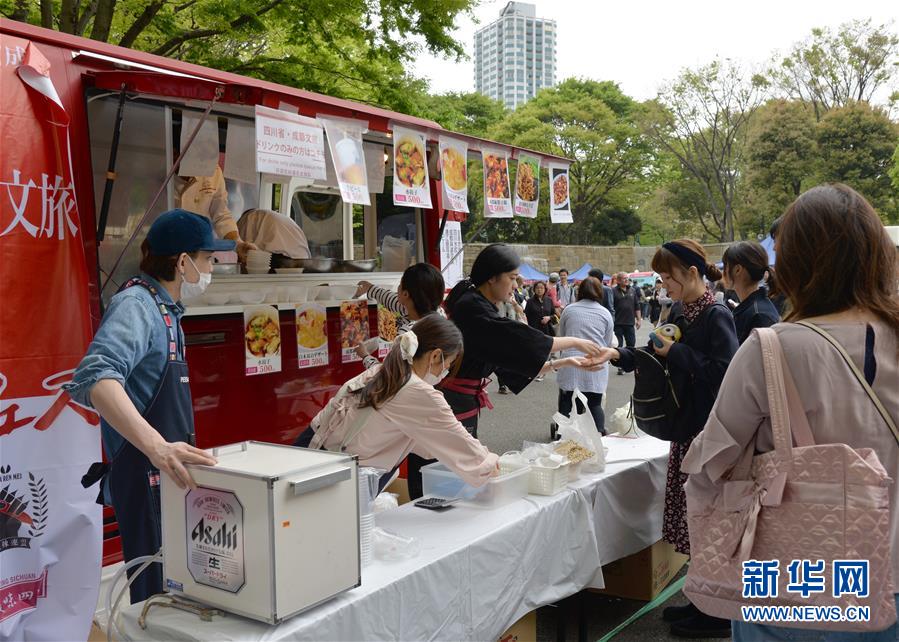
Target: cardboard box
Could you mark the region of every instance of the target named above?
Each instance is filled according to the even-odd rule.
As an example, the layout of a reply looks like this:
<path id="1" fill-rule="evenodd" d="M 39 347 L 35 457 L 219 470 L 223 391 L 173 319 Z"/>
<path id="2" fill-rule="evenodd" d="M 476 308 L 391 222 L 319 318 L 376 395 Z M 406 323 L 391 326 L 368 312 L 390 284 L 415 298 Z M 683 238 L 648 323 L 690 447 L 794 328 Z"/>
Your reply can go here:
<path id="1" fill-rule="evenodd" d="M 409 496 L 407 480 L 403 478 L 397 478 L 383 490 L 387 492 L 393 493 L 398 495 L 398 502 L 400 506 L 410 501 L 410 496 Z"/>
<path id="2" fill-rule="evenodd" d="M 688 560 L 688 556 L 676 552 L 671 544 L 660 540 L 651 546 L 629 556 L 603 566 L 602 570 L 605 582 L 605 589 L 594 589 L 596 592 L 629 599 L 648 601 L 654 599 L 673 579 Z"/>
<path id="3" fill-rule="evenodd" d="M 537 612 L 535 610 L 524 616 L 511 627 L 499 638 L 499 642 L 536 642 L 537 638 Z"/>

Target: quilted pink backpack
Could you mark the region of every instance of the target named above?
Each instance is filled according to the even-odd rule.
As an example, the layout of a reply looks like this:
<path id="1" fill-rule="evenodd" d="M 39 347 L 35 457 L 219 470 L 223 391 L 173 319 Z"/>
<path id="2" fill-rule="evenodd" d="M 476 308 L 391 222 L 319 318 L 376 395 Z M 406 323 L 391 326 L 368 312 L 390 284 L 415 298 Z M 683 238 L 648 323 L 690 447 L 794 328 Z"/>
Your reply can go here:
<path id="1" fill-rule="evenodd" d="M 891 577 L 891 551 L 889 495 L 891 480 L 874 451 L 838 443 L 816 445 L 776 333 L 768 328 L 759 330 L 775 450 L 754 456 L 754 443 L 750 443 L 740 461 L 729 474 L 711 508 L 700 508 L 700 503 L 687 492 L 691 560 L 683 591 L 703 613 L 743 622 L 742 606 L 828 607 L 870 607 L 870 620 L 829 622 L 767 622 L 778 626 L 846 631 L 879 631 L 888 627 L 897 619 Z M 869 560 L 868 596 L 846 595 L 833 598 L 833 563 L 838 560 Z M 744 561 L 779 561 L 776 597 L 744 597 Z M 824 561 L 824 568 L 815 569 L 825 581 L 826 590 L 804 596 L 788 588 L 791 578 L 788 568 L 793 560 Z M 899 429 L 839 342 L 815 325 L 802 323 L 823 336 L 838 349 L 899 441 Z"/>

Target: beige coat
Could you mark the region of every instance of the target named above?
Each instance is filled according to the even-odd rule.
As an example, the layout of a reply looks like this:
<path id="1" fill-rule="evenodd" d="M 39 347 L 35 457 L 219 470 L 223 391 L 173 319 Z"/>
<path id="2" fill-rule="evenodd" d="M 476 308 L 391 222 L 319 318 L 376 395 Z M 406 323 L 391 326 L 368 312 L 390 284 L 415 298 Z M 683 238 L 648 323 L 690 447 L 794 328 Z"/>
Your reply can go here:
<path id="1" fill-rule="evenodd" d="M 213 175 L 209 177 L 186 177 L 180 180 L 177 186 L 176 206 L 209 218 L 219 238 L 225 238 L 227 234 L 238 231 L 237 224 L 228 207 L 228 195 L 224 176 L 221 169 L 217 166 Z"/>
<path id="2" fill-rule="evenodd" d="M 391 470 L 401 462 L 412 451 L 425 458 L 436 458 L 473 486 L 480 486 L 488 481 L 499 459 L 469 433 L 456 418 L 441 392 L 412 373 L 410 381 L 392 398 L 378 409 L 370 413 L 360 433 L 347 443 L 347 452 L 359 456 L 359 465 Z M 311 425 L 316 434 L 327 430 L 324 445 L 329 450 L 338 450 L 346 434 L 354 425 L 354 418 L 359 411 L 357 395 L 338 395 L 312 420 Z M 359 390 L 382 368 L 377 364 L 343 385 L 350 390 Z M 323 415 L 332 417 L 328 426 L 321 426 Z"/>
<path id="3" fill-rule="evenodd" d="M 894 481 L 891 492 L 892 573 L 895 590 L 899 590 L 899 447 L 890 429 L 835 348 L 809 329 L 793 324 L 784 323 L 774 326 L 782 344 L 786 360 L 797 386 L 816 443 L 845 443 L 855 448 L 871 448 L 876 452 L 885 469 Z M 759 340 L 753 334 L 740 348 L 731 363 L 706 426 L 693 443 L 683 463 L 682 470 L 690 475 L 687 484 L 690 491 L 711 499 L 715 491 L 715 482 L 735 464 L 747 445 L 755 438 L 756 453 L 774 450 Z M 870 321 L 875 333 L 876 376 L 872 387 L 894 420 L 899 422 L 899 343 L 894 329 L 879 321 Z M 819 321 L 808 319 L 828 332 L 841 343 L 863 373 L 866 326 L 865 321 Z"/>

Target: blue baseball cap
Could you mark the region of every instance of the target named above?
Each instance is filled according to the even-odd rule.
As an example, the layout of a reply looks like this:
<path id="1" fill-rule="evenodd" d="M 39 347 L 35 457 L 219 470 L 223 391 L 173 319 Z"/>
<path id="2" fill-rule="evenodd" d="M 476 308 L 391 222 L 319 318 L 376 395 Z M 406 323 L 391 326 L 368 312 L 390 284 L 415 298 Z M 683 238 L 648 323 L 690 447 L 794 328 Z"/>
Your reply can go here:
<path id="1" fill-rule="evenodd" d="M 199 215 L 182 209 L 175 209 L 166 212 L 159 216 L 151 226 L 146 238 L 148 242 L 151 254 L 158 256 L 171 256 L 183 253 L 192 253 L 198 251 L 231 251 L 235 249 L 236 244 L 234 240 L 215 239 L 212 224 L 208 218 Z"/>

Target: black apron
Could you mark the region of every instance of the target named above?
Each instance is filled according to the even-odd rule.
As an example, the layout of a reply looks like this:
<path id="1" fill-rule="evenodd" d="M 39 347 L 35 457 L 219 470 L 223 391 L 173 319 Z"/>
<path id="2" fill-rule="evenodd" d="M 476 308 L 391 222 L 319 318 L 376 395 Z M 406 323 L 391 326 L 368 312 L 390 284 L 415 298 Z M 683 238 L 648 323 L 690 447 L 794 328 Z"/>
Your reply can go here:
<path id="1" fill-rule="evenodd" d="M 97 503 L 103 503 L 103 483 L 107 483 L 119 529 L 125 562 L 141 556 L 154 554 L 161 548 L 160 471 L 151 464 L 148 458 L 129 442 L 125 441 L 108 464 L 93 464 L 81 482 L 86 488 L 100 480 L 102 488 Z M 142 417 L 169 442 L 194 442 L 194 424 L 187 363 L 184 359 L 183 339 L 176 321 L 171 317 L 156 288 L 142 279 L 136 278 L 126 283 L 120 291 L 133 286 L 145 287 L 153 296 L 167 330 L 169 341 L 168 359 L 156 390 Z M 131 585 L 131 602 L 136 603 L 163 591 L 162 565 L 154 562 Z M 129 577 L 138 570 L 139 565 L 128 572 Z"/>

